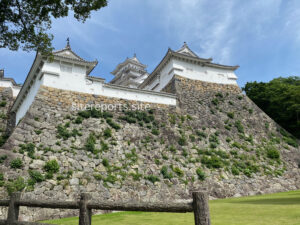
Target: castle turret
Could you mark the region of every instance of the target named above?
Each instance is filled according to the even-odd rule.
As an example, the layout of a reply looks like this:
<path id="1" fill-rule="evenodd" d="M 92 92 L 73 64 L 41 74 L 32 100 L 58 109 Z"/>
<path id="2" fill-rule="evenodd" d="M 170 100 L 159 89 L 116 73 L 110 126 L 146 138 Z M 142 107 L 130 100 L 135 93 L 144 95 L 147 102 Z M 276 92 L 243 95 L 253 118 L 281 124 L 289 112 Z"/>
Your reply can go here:
<path id="1" fill-rule="evenodd" d="M 136 54 L 131 58 L 128 58 L 123 62 L 117 65 L 117 66 L 115 70 L 111 72 L 115 77 L 114 78 L 110 83 L 128 87 L 137 88 L 148 76 L 149 75 L 146 70 L 145 70 L 147 66 L 143 64 L 137 59 Z"/>
<path id="2" fill-rule="evenodd" d="M 234 72 L 239 66 L 231 66 L 218 64 L 212 62 L 212 58 L 201 58 L 191 50 L 185 42 L 179 50 L 175 51 L 168 49 L 166 54 L 162 60 L 154 70 L 147 78 L 138 88 L 149 90 L 162 91 L 168 84 L 172 79 L 175 75 L 182 77 L 193 80 L 197 80 L 210 83 L 222 84 L 231 85 L 237 85 L 237 77 Z"/>
<path id="3" fill-rule="evenodd" d="M 24 116 L 32 103 L 41 86 L 45 86 L 73 91 L 86 92 L 86 83 L 89 82 L 87 78 L 92 79 L 89 75 L 90 73 L 98 63 L 97 61 L 87 61 L 77 55 L 71 48 L 68 40 L 66 47 L 63 49 L 52 53 L 53 57 L 47 57 L 38 52 L 37 53 L 35 59 L 27 76 L 23 86 L 12 107 L 11 111 L 16 113 L 16 124 Z"/>
<path id="4" fill-rule="evenodd" d="M 18 94 L 21 88 L 21 85 L 17 84 L 13 78 L 9 78 L 4 76 L 4 69 L 1 69 L 0 72 L 0 87 L 5 88 L 11 88 L 13 93 L 13 97 L 15 98 Z"/>

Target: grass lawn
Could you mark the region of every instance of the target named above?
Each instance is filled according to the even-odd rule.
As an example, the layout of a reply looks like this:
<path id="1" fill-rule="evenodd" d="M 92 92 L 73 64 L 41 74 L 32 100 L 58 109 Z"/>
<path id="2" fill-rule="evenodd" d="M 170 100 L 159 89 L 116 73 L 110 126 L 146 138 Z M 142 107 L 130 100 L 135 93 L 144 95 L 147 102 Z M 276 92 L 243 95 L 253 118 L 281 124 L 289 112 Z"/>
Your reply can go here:
<path id="1" fill-rule="evenodd" d="M 212 225 L 300 225 L 300 190 L 294 191 L 257 196 L 214 200 L 210 201 L 210 208 Z M 134 212 L 121 212 L 109 214 L 92 216 L 92 225 L 115 225 L 119 224 L 126 225 L 194 225 L 193 214 L 191 213 L 156 213 Z M 66 225 L 78 225 L 78 218 L 66 218 L 61 220 L 43 221 L 47 223 Z"/>

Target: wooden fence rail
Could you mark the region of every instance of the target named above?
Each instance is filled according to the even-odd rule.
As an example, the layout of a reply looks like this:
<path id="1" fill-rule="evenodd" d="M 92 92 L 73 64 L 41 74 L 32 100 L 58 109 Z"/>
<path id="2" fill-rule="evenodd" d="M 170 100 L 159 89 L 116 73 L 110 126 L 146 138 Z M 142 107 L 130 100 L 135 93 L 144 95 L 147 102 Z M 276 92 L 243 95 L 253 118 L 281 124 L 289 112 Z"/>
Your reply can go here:
<path id="1" fill-rule="evenodd" d="M 0 206 L 4 206 L 8 207 L 7 220 L 0 220 L 0 225 L 4 224 L 7 225 L 43 225 L 42 223 L 28 222 L 24 222 L 18 221 L 20 206 L 45 208 L 60 209 L 79 209 L 79 225 L 91 225 L 92 219 L 92 209 L 105 210 L 128 211 L 160 212 L 175 212 L 177 213 L 194 212 L 194 217 L 195 225 L 211 225 L 208 201 L 208 195 L 204 192 L 192 192 L 193 200 L 187 203 L 157 203 L 119 202 L 121 203 L 113 202 L 103 202 L 92 200 L 89 194 L 85 193 L 81 193 L 79 201 L 62 201 L 28 200 L 21 200 L 21 193 L 13 193 L 9 200 L 0 200 Z"/>

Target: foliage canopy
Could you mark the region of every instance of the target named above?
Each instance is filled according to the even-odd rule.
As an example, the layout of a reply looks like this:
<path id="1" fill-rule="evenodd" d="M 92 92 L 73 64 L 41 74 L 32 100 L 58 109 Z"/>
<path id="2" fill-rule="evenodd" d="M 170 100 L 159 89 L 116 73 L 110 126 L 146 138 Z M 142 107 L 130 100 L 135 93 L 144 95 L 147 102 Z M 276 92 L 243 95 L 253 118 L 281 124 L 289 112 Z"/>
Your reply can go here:
<path id="1" fill-rule="evenodd" d="M 83 22 L 90 17 L 91 11 L 95 11 L 107 5 L 107 0 L 0 0 L 0 48 L 8 48 L 15 51 L 21 47 L 24 51 L 36 50 L 49 53 L 53 50 L 51 43 L 54 36 L 47 31 L 51 29 L 52 19 L 67 17 L 70 11 L 73 11 L 73 15 L 78 21 Z"/>
<path id="2" fill-rule="evenodd" d="M 243 89 L 246 93 L 249 98 L 254 101 L 257 105 L 280 125 L 299 139 L 300 137 L 300 77 L 296 76 L 292 76 L 285 78 L 280 77 L 274 79 L 267 83 L 259 82 L 248 82 Z"/>

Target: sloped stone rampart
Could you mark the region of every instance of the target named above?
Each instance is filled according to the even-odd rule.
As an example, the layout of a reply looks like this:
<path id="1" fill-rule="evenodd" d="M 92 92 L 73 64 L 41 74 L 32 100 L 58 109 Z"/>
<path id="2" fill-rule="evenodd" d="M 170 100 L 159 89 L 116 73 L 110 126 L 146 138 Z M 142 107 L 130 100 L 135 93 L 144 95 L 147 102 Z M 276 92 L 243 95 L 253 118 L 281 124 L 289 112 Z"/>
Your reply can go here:
<path id="1" fill-rule="evenodd" d="M 192 191 L 205 189 L 214 198 L 259 194 L 298 189 L 300 185 L 298 163 L 299 165 L 299 147 L 293 147 L 286 133 L 243 94 L 238 87 L 220 87 L 203 89 L 204 84 L 183 79 L 177 76 L 165 91 L 176 93 L 178 100 L 178 107 L 162 105 L 150 104 L 150 109 L 143 112 L 131 112 L 127 109 L 108 112 L 80 112 L 72 110 L 72 104 L 119 104 L 128 106 L 142 103 L 60 90 L 42 86 L 29 110 L 3 147 L 5 151 L 13 152 L 14 156 L 7 159 L 0 165 L 1 170 L 4 175 L 4 184 L 0 191 L 1 199 L 8 195 L 6 186 L 22 176 L 26 185 L 23 191 L 24 197 L 48 199 L 72 200 L 78 197 L 79 192 L 93 192 L 93 198 L 117 201 L 126 201 L 135 200 L 157 202 L 155 201 L 190 199 Z M 71 215 L 74 211 L 29 210 L 24 208 L 22 214 L 23 220 L 36 220 Z M 59 165 L 59 171 L 53 174 L 52 178 L 47 177 L 45 165 L 49 160 L 56 160 Z M 30 186 L 31 178 L 30 170 L 39 172 L 47 178 Z M 11 158 L 20 158 L 23 163 L 21 168 L 10 168 Z M 0 156 L 7 153 L 3 151 Z M 2 215 L 6 212 L 1 210 Z"/>

